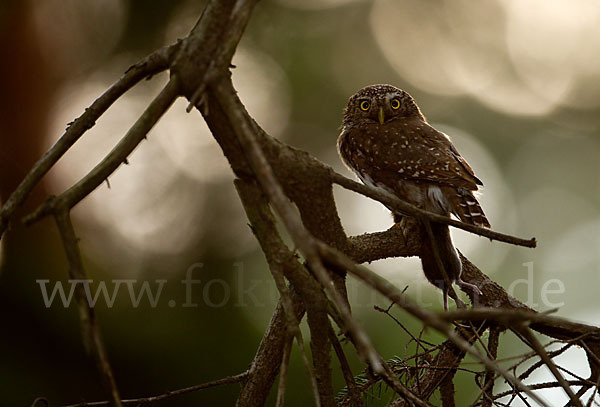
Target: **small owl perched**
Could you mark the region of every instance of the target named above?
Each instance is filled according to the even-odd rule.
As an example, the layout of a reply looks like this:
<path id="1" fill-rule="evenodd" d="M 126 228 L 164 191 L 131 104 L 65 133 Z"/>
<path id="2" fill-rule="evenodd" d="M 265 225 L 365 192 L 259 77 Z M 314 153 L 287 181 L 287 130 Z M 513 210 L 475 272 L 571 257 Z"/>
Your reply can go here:
<path id="1" fill-rule="evenodd" d="M 345 164 L 366 184 L 381 189 L 421 208 L 447 217 L 452 213 L 464 222 L 486 227 L 490 225 L 473 193 L 482 183 L 474 174 L 473 170 L 452 144 L 448 136 L 429 125 L 414 100 L 407 92 L 390 85 L 374 85 L 363 88 L 351 97 L 345 110 L 342 130 L 338 140 L 338 151 Z M 479 293 L 478 286 L 461 281 L 462 264 L 452 243 L 448 226 L 440 223 L 431 223 L 436 247 L 450 281 Z M 443 275 L 436 263 L 431 241 L 426 238 L 422 245 L 421 258 L 424 274 L 429 281 L 443 291 L 445 307 L 447 311 L 447 299 L 449 288 L 445 285 Z M 402 214 L 394 214 L 395 221 L 399 221 Z"/>

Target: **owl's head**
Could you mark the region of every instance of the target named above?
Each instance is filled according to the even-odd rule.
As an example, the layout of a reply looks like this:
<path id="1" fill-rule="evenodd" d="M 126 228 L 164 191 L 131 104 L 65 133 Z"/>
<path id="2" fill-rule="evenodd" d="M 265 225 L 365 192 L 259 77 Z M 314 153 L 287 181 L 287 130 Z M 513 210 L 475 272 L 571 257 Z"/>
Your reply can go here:
<path id="1" fill-rule="evenodd" d="M 388 121 L 398 118 L 406 118 L 415 116 L 425 120 L 413 98 L 406 92 L 391 85 L 383 84 L 366 86 L 351 97 L 345 109 L 344 120 L 344 124 L 372 122 L 382 124 Z"/>

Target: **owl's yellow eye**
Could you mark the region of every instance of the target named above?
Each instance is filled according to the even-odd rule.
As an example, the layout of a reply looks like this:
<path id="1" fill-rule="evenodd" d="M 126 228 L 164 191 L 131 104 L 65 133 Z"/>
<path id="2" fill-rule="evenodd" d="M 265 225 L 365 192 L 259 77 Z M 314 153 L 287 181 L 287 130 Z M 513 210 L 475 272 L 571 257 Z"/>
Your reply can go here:
<path id="1" fill-rule="evenodd" d="M 370 107 L 370 105 L 369 101 L 365 100 L 362 100 L 359 105 L 360 109 L 364 111 L 368 111 Z"/>
<path id="2" fill-rule="evenodd" d="M 401 103 L 400 103 L 399 99 L 395 98 L 391 100 L 390 105 L 392 108 L 392 109 L 396 110 L 400 108 Z"/>

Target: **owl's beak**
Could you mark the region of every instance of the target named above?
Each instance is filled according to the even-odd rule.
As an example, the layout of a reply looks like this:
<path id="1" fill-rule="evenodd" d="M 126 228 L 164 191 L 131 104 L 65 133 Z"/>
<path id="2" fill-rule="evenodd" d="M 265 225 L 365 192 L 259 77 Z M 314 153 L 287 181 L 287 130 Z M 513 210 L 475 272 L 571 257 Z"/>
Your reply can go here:
<path id="1" fill-rule="evenodd" d="M 379 113 L 378 115 L 379 121 L 381 125 L 384 123 L 385 119 L 384 111 L 383 107 L 380 107 L 379 109 Z"/>

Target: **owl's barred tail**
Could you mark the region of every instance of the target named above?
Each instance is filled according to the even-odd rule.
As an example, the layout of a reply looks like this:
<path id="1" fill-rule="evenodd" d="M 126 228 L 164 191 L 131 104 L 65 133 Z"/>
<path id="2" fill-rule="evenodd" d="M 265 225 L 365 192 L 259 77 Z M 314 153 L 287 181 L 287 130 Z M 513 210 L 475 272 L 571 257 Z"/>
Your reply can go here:
<path id="1" fill-rule="evenodd" d="M 448 292 L 450 288 L 446 285 L 443 273 L 439 268 L 436 259 L 433 245 L 434 243 L 451 284 L 460 279 L 462 268 L 462 263 L 454 247 L 452 242 L 448 225 L 439 223 L 431 223 L 431 227 L 433 234 L 433 243 L 428 234 L 424 226 L 422 233 L 423 239 L 420 256 L 422 264 L 423 271 L 428 281 L 442 290 L 444 297 L 444 308 L 448 309 L 447 302 Z"/>
<path id="2" fill-rule="evenodd" d="M 490 224 L 483 211 L 479 203 L 471 191 L 469 191 L 463 188 L 458 188 L 454 194 L 450 194 L 449 201 L 453 212 L 462 222 L 484 227 L 490 227 Z"/>

